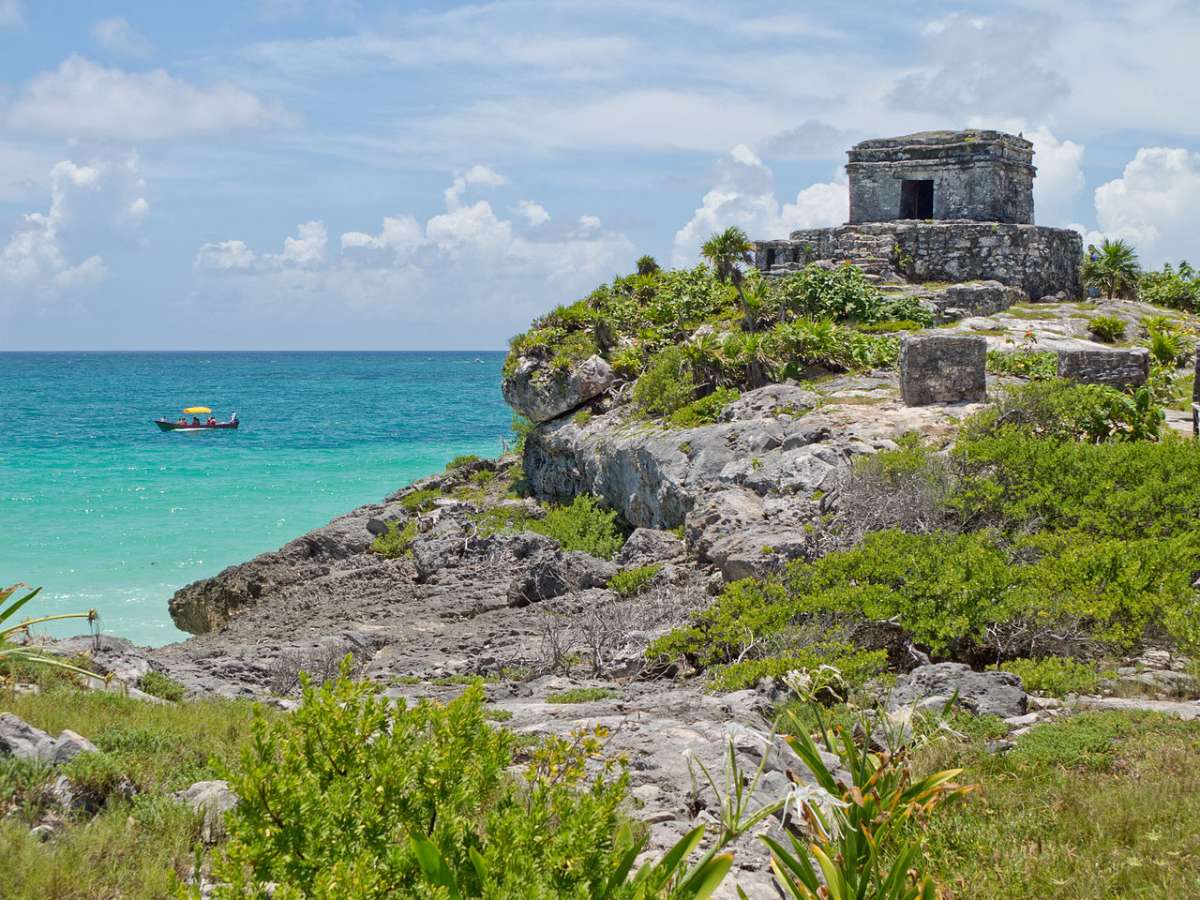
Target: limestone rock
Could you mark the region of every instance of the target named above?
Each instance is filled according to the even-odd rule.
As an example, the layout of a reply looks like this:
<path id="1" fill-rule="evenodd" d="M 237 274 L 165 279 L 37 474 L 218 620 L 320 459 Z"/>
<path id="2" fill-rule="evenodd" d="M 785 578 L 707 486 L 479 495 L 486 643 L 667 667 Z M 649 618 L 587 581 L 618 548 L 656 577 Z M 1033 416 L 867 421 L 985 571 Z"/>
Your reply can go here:
<path id="1" fill-rule="evenodd" d="M 978 715 L 989 714 L 1007 718 L 1026 715 L 1028 699 L 1018 676 L 1002 671 L 975 672 L 968 665 L 957 663 L 939 663 L 918 667 L 898 680 L 887 701 L 887 709 L 893 710 L 912 705 L 930 696 L 955 697 L 968 710 Z"/>
<path id="2" fill-rule="evenodd" d="M 579 551 L 560 551 L 542 555 L 525 571 L 513 578 L 508 591 L 509 603 L 514 606 L 522 606 L 555 598 L 574 591 L 604 587 L 620 569 L 612 563 Z"/>
<path id="3" fill-rule="evenodd" d="M 905 405 L 920 406 L 938 403 L 982 402 L 986 398 L 986 340 L 982 337 L 934 335 L 906 335 L 901 339 L 900 356 L 900 372 L 901 392 Z"/>
<path id="4" fill-rule="evenodd" d="M 597 356 L 592 356 L 566 373 L 548 373 L 539 361 L 522 356 L 515 372 L 503 380 L 502 393 L 507 403 L 520 414 L 537 423 L 548 421 L 576 409 L 604 393 L 613 383 L 615 374 L 607 362 Z"/>
<path id="5" fill-rule="evenodd" d="M 225 780 L 213 780 L 194 783 L 188 788 L 173 795 L 186 804 L 195 812 L 204 814 L 201 829 L 201 839 L 210 844 L 218 842 L 225 834 L 225 814 L 237 805 L 238 798 Z"/>
<path id="6" fill-rule="evenodd" d="M 0 756 L 11 756 L 21 760 L 47 762 L 53 757 L 55 741 L 49 734 L 30 725 L 13 713 L 0 713 Z"/>
<path id="7" fill-rule="evenodd" d="M 640 566 L 677 560 L 685 555 L 686 547 L 682 540 L 670 531 L 645 528 L 639 528 L 634 530 L 614 559 L 618 566 L 625 567 Z"/>
<path id="8" fill-rule="evenodd" d="M 54 765 L 59 765 L 68 762 L 80 754 L 87 752 L 98 752 L 98 748 L 84 737 L 71 730 L 64 730 L 54 742 L 50 754 L 49 761 Z"/>
<path id="9" fill-rule="evenodd" d="M 1063 350 L 1058 353 L 1058 376 L 1081 382 L 1106 385 L 1118 388 L 1139 387 L 1145 383 L 1149 374 L 1149 352 L 1146 348 L 1114 349 L 1090 348 Z"/>

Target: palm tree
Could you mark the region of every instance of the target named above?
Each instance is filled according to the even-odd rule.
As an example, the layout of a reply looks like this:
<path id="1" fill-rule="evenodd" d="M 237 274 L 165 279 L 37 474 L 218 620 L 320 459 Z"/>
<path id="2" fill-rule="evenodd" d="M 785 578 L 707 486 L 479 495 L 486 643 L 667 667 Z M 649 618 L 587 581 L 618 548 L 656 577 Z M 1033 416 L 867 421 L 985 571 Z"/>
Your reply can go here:
<path id="1" fill-rule="evenodd" d="M 735 287 L 745 316 L 749 320 L 751 316 L 742 287 L 743 274 L 740 266 L 752 264 L 753 260 L 751 253 L 753 246 L 745 232 L 736 226 L 731 226 L 722 232 L 712 235 L 701 249 L 701 254 L 713 267 L 719 280 L 723 282 L 728 281 Z"/>
<path id="2" fill-rule="evenodd" d="M 1140 267 L 1135 249 L 1125 241 L 1105 239 L 1099 248 L 1089 244 L 1087 256 L 1081 266 L 1080 273 L 1085 286 L 1098 288 L 1110 300 L 1116 297 L 1131 297 L 1136 295 Z"/>
<path id="3" fill-rule="evenodd" d="M 642 255 L 636 262 L 636 268 L 637 274 L 643 276 L 652 274 L 657 272 L 661 269 L 653 256 L 647 255 Z"/>

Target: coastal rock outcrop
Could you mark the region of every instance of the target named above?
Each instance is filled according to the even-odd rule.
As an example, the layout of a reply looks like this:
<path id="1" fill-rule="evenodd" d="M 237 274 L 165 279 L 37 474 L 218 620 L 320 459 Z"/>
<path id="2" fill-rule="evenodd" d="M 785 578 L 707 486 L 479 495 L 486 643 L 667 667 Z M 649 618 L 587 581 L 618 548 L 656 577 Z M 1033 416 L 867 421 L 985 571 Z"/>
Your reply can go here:
<path id="1" fill-rule="evenodd" d="M 1028 707 L 1028 697 L 1018 676 L 1008 672 L 998 671 L 975 672 L 966 664 L 948 662 L 920 666 L 898 680 L 888 699 L 887 706 L 889 710 L 922 704 L 940 706 L 956 701 L 976 715 L 995 715 L 1005 719 L 1025 715 Z"/>
<path id="2" fill-rule="evenodd" d="M 603 394 L 613 383 L 615 375 L 609 364 L 598 356 L 592 356 L 565 372 L 547 371 L 546 366 L 537 360 L 527 357 L 520 358 L 514 372 L 506 377 L 502 384 L 502 393 L 507 403 L 520 414 L 537 423 L 548 421 L 576 409 Z"/>
<path id="3" fill-rule="evenodd" d="M 53 765 L 62 765 L 84 752 L 97 752 L 95 745 L 82 736 L 71 730 L 65 730 L 56 738 L 11 713 L 0 713 L 0 756 L 10 756 L 17 759 Z"/>

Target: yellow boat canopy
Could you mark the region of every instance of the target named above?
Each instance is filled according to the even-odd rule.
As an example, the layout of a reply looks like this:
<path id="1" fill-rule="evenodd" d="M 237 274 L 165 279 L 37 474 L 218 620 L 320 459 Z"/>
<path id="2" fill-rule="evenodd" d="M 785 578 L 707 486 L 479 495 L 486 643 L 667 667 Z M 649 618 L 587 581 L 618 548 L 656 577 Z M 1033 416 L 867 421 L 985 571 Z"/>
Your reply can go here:
<path id="1" fill-rule="evenodd" d="M 182 409 L 184 414 L 210 414 L 212 410 L 208 407 L 202 406 L 195 406 Z"/>

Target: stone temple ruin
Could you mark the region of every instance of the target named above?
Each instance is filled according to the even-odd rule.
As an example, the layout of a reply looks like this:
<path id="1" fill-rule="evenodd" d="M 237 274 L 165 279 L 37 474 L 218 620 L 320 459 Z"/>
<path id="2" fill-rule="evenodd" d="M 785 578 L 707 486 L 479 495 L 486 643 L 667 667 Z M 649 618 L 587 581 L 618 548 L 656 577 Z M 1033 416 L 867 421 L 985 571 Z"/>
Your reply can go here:
<path id="1" fill-rule="evenodd" d="M 842 226 L 795 231 L 786 239 L 755 242 L 755 266 L 767 276 L 782 275 L 811 265 L 852 263 L 886 291 L 914 295 L 931 307 L 940 321 L 997 313 L 1022 300 L 1068 300 L 1080 295 L 1079 269 L 1083 242 L 1077 231 L 1034 225 L 1033 145 L 1022 137 L 989 130 L 927 132 L 860 142 L 848 151 L 849 220 Z M 902 395 L 909 405 L 984 400 L 986 344 L 982 338 L 929 335 L 902 340 L 900 366 Z M 1104 360 L 1097 375 L 1090 358 L 1067 367 L 1095 377 L 1090 380 L 1136 379 L 1140 359 L 1116 367 Z"/>
<path id="2" fill-rule="evenodd" d="M 755 243 L 755 265 L 766 274 L 782 274 L 819 261 L 854 263 L 879 283 L 896 285 L 947 282 L 991 281 L 1019 290 L 1032 300 L 1053 296 L 1074 297 L 1080 293 L 1078 270 L 1083 241 L 1076 231 L 1034 225 L 1032 144 L 1023 138 L 995 131 L 937 131 L 861 142 L 848 151 L 849 223 L 837 227 L 795 231 L 785 240 L 763 240 Z"/>

